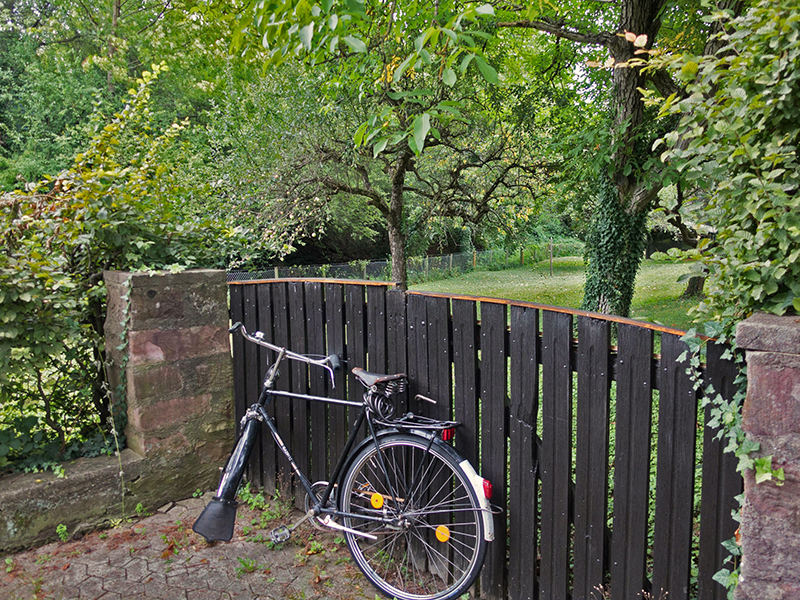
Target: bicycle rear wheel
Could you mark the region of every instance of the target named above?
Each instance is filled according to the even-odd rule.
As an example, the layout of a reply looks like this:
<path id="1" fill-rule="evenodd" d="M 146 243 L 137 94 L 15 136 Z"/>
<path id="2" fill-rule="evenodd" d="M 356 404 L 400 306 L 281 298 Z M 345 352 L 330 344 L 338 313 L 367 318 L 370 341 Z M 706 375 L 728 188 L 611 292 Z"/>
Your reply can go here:
<path id="1" fill-rule="evenodd" d="M 446 600 L 460 597 L 474 581 L 482 566 L 486 551 L 482 513 L 476 493 L 453 453 L 434 444 L 429 448 L 429 440 L 416 435 L 392 434 L 379 439 L 380 451 L 374 444 L 368 446 L 355 457 L 344 477 L 340 492 L 340 507 L 343 512 L 364 516 L 344 518 L 345 527 L 375 536 L 377 540 L 347 532 L 345 536 L 352 556 L 369 581 L 390 598 L 401 600 Z M 390 524 L 368 518 L 387 517 L 394 521 Z"/>

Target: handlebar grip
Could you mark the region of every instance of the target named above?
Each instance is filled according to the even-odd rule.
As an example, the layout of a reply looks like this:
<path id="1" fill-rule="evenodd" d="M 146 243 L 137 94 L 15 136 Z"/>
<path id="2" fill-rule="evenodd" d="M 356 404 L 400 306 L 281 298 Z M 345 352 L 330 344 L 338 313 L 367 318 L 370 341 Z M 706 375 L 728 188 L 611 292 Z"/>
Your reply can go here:
<path id="1" fill-rule="evenodd" d="M 229 333 L 232 334 L 236 332 L 243 326 L 242 322 L 237 322 L 229 329 Z"/>
<path id="2" fill-rule="evenodd" d="M 335 354 L 332 354 L 327 357 L 327 359 L 331 367 L 334 372 L 339 372 L 341 369 L 341 365 L 340 361 L 339 356 Z"/>

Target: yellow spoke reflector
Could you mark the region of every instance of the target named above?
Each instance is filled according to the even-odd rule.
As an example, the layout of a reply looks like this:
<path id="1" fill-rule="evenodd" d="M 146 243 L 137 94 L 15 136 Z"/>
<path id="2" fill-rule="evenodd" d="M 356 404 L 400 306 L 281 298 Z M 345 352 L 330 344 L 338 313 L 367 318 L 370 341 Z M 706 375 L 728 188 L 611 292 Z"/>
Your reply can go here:
<path id="1" fill-rule="evenodd" d="M 371 503 L 374 509 L 381 509 L 384 504 L 384 499 L 382 494 L 376 492 L 371 495 Z"/>
<path id="2" fill-rule="evenodd" d="M 435 532 L 437 540 L 443 543 L 446 542 L 450 539 L 450 532 L 449 528 L 445 525 L 440 525 L 436 528 Z"/>

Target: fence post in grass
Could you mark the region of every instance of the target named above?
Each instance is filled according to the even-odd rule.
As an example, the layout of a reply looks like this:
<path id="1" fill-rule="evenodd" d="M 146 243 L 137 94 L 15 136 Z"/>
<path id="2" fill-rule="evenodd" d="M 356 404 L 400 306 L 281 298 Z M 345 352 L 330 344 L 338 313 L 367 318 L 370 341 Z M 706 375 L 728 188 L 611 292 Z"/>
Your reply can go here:
<path id="1" fill-rule="evenodd" d="M 550 271 L 550 275 L 552 278 L 553 274 L 553 243 L 552 238 L 549 245 L 549 251 Z"/>
<path id="2" fill-rule="evenodd" d="M 784 468 L 785 480 L 781 486 L 770 480 L 757 484 L 752 469 L 744 473 L 744 502 L 740 529 L 743 556 L 736 598 L 740 600 L 800 597 L 800 572 L 796 567 L 800 549 L 800 422 L 800 317 L 758 314 L 738 324 L 736 340 L 738 346 L 746 351 L 748 370 L 747 394 L 743 409 L 743 427 L 749 441 L 760 443 L 759 456 L 772 456 L 772 468 Z"/>
<path id="3" fill-rule="evenodd" d="M 520 250 L 520 266 L 524 266 L 524 248 L 521 247 Z"/>

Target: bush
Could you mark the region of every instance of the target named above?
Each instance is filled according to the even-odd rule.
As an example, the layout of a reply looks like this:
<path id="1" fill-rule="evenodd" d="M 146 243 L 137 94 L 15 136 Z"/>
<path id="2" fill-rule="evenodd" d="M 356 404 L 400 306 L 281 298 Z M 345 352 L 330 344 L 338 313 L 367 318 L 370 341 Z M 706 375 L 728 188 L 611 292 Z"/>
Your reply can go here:
<path id="1" fill-rule="evenodd" d="M 686 83 L 688 96 L 680 100 L 668 98 L 661 112 L 680 114 L 680 127 L 666 138 L 668 149 L 662 157 L 677 167 L 687 181 L 703 189 L 709 200 L 704 217 L 717 231 L 715 241 L 703 240 L 700 245 L 709 268 L 708 297 L 700 312 L 717 319 L 740 319 L 758 310 L 781 314 L 791 309 L 800 312 L 800 102 L 800 1 L 776 2 L 762 0 L 742 17 L 732 20 L 721 14 L 727 33 L 721 34 L 722 49 L 716 55 L 699 57 L 685 56 L 673 61 L 674 72 Z"/>
<path id="2" fill-rule="evenodd" d="M 36 469 L 63 458 L 108 451 L 115 446 L 108 433 L 124 428 L 124 405 L 112 405 L 106 377 L 103 326 L 105 318 L 105 290 L 102 276 L 104 270 L 180 269 L 198 266 L 224 266 L 226 258 L 240 243 L 236 235 L 213 222 L 177 218 L 175 210 L 182 198 L 167 152 L 185 125 L 177 123 L 156 136 L 150 127 L 149 93 L 162 67 L 154 66 L 153 71 L 144 73 L 124 110 L 99 129 L 85 152 L 77 155 L 71 168 L 39 184 L 33 191 L 7 195 L 2 199 L 0 271 L 0 467 Z"/>

